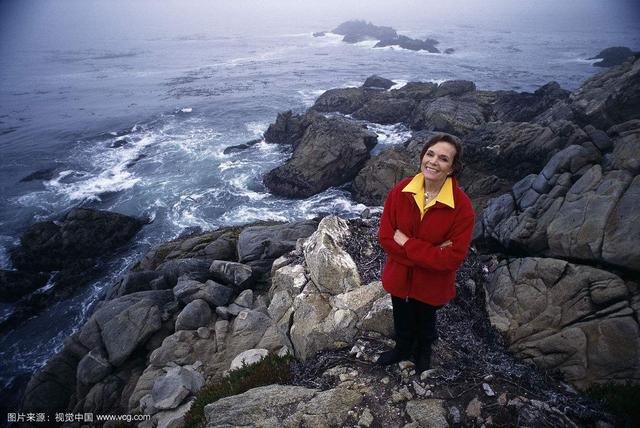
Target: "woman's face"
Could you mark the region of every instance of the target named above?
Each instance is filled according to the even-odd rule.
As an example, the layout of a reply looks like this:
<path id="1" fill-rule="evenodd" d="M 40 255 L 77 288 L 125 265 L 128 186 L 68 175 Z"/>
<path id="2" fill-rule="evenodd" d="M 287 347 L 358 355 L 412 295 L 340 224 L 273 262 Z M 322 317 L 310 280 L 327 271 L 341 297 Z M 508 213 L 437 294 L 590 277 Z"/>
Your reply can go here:
<path id="1" fill-rule="evenodd" d="M 450 143 L 443 141 L 439 141 L 427 149 L 424 156 L 421 161 L 421 170 L 426 180 L 437 182 L 444 181 L 453 171 L 453 163 L 456 153 L 456 147 Z"/>

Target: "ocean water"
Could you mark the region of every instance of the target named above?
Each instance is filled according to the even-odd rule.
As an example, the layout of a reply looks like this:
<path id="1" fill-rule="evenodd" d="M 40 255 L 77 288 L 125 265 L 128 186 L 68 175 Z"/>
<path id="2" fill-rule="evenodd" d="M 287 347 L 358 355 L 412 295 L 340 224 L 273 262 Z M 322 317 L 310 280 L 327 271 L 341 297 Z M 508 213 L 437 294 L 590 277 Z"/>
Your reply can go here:
<path id="1" fill-rule="evenodd" d="M 69 301 L 57 303 L 0 339 L 0 381 L 6 385 L 10 380 L 43 364 L 78 326 L 108 286 L 151 246 L 197 228 L 204 230 L 262 220 L 292 221 L 329 213 L 355 217 L 366 207 L 353 201 L 344 188 L 333 188 L 307 199 L 291 200 L 269 194 L 260 180 L 263 174 L 288 159 L 288 149 L 263 142 L 246 151 L 224 154 L 224 148 L 259 138 L 280 111 L 304 112 L 322 92 L 333 87 L 360 86 L 368 75 L 379 74 L 401 84 L 411 81 L 473 80 L 479 89 L 532 91 L 553 79 L 571 91 L 598 71 L 587 58 L 610 46 L 624 45 L 640 50 L 640 36 L 633 25 L 604 26 L 600 29 L 528 26 L 499 26 L 464 23 L 435 27 L 413 19 L 374 23 L 394 26 L 402 35 L 437 38 L 440 49 L 454 48 L 450 55 L 408 51 L 392 47 L 374 50 L 373 43 L 344 44 L 336 34 L 313 38 L 312 32 L 331 28 L 342 22 L 327 18 L 284 22 L 264 18 L 259 29 L 210 26 L 182 27 L 171 31 L 112 28 L 83 36 L 25 35 L 34 28 L 17 28 L 26 13 L 35 12 L 32 23 L 44 22 L 43 11 L 4 9 L 0 12 L 17 16 L 12 28 L 0 30 L 0 152 L 0 268 L 11 269 L 8 250 L 17 244 L 20 234 L 33 222 L 55 219 L 74 206 L 83 206 L 152 218 L 123 254 L 110 262 L 110 274 L 87 286 Z M 405 140 L 411 132 L 401 125 L 370 125 L 380 137 L 374 153 Z M 22 180 L 38 170 L 46 177 L 27 181 Z M 0 304 L 0 317 L 10 313 L 12 305 Z"/>

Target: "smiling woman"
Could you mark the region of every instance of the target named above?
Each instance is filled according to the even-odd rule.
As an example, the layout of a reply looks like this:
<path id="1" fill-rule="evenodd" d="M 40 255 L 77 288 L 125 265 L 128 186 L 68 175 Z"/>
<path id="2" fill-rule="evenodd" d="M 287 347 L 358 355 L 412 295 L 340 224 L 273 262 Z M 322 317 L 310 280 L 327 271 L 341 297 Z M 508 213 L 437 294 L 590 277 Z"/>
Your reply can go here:
<path id="1" fill-rule="evenodd" d="M 418 372 L 429 369 L 431 364 L 431 348 L 438 336 L 436 326 L 436 311 L 455 296 L 455 283 L 456 271 L 462 263 L 470 245 L 475 216 L 469 197 L 457 186 L 454 176 L 462 170 L 462 143 L 454 136 L 447 134 L 437 134 L 426 142 L 420 156 L 420 172 L 413 177 L 404 179 L 391 190 L 386 200 L 381 220 L 379 234 L 380 242 L 387 255 L 382 277 L 383 287 L 392 295 L 394 326 L 396 342 L 395 348 L 382 354 L 378 360 L 379 364 L 386 365 L 413 358 Z"/>

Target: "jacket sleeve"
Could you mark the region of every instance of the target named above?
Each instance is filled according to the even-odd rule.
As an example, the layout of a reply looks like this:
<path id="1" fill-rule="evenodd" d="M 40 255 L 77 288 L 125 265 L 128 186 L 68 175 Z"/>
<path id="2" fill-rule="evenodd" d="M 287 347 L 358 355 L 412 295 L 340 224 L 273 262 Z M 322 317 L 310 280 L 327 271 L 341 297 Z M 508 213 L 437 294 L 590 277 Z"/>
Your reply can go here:
<path id="1" fill-rule="evenodd" d="M 432 270 L 441 271 L 448 271 L 457 270 L 464 260 L 471 242 L 475 219 L 475 215 L 469 202 L 463 210 L 458 214 L 448 240 L 452 241 L 452 245 L 441 248 L 439 246 L 427 241 L 416 238 L 411 238 L 404 244 L 404 248 L 407 258 L 412 261 L 418 266 Z"/>
<path id="2" fill-rule="evenodd" d="M 396 197 L 396 189 L 394 188 L 389 193 L 386 199 L 381 217 L 379 231 L 379 239 L 381 246 L 388 256 L 392 258 L 399 263 L 411 267 L 417 264 L 408 258 L 404 247 L 395 242 L 393 238 L 396 228 L 396 206 L 397 202 Z"/>

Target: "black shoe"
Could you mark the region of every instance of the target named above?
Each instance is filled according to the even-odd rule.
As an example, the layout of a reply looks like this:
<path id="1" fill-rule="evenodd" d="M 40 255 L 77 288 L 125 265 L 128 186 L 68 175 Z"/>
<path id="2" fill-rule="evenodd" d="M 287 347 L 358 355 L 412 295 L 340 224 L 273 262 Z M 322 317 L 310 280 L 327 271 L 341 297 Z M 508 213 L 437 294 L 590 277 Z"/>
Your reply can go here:
<path id="1" fill-rule="evenodd" d="M 420 348 L 416 357 L 416 372 L 419 374 L 426 370 L 429 370 L 431 367 L 432 347 L 430 342 L 429 344 Z"/>
<path id="2" fill-rule="evenodd" d="M 401 361 L 409 359 L 410 353 L 408 352 L 404 352 L 397 349 L 393 349 L 388 351 L 383 352 L 376 361 L 377 364 L 386 366 L 397 363 Z"/>

